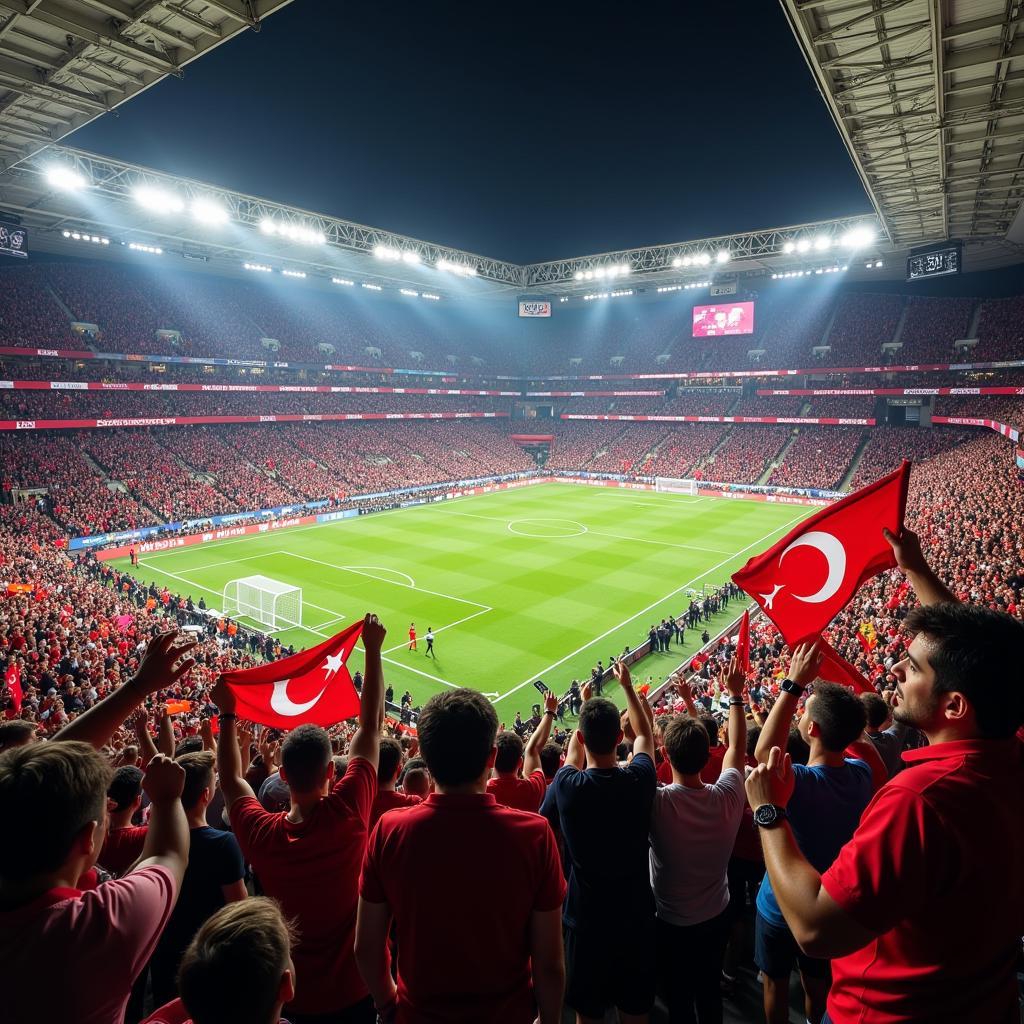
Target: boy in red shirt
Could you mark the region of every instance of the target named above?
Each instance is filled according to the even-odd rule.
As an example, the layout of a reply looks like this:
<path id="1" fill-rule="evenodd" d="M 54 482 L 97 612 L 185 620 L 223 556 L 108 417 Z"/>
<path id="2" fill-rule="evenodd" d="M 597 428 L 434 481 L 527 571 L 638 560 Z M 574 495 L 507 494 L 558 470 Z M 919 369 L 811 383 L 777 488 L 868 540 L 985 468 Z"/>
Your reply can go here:
<path id="1" fill-rule="evenodd" d="M 297 972 L 304 980 L 286 1011 L 293 1024 L 340 1022 L 347 1024 L 376 1024 L 372 1002 L 352 956 L 359 873 L 366 846 L 368 821 L 376 791 L 380 732 L 383 722 L 383 686 L 380 651 L 386 631 L 373 614 L 364 620 L 365 676 L 361 696 L 359 726 L 350 743 L 348 768 L 337 782 L 328 732 L 314 725 L 302 725 L 290 732 L 283 743 L 280 776 L 289 787 L 290 811 L 275 813 L 265 812 L 245 779 L 237 738 L 234 693 L 220 681 L 210 694 L 220 711 L 217 764 L 231 824 L 246 860 L 252 865 L 265 893 L 278 900 L 287 919 L 294 921 L 301 938 L 294 955 Z"/>
<path id="2" fill-rule="evenodd" d="M 437 694 L 428 701 L 418 719 L 419 744 L 437 790 L 416 807 L 385 813 L 372 833 L 361 876 L 355 955 L 384 1022 L 444 1021 L 448 1024 L 533 1024 L 559 1024 L 565 979 L 560 917 L 565 885 L 553 836 L 543 817 L 500 806 L 485 788 L 496 753 L 497 717 L 491 703 L 477 691 L 460 688 Z M 387 938 L 393 917 L 396 923 L 399 955 L 397 986 L 391 972 Z"/>
<path id="3" fill-rule="evenodd" d="M 547 787 L 547 780 L 541 765 L 540 753 L 547 742 L 558 707 L 558 697 L 551 691 L 547 691 L 545 698 L 545 708 L 541 722 L 534 731 L 524 749 L 522 739 L 513 731 L 501 731 L 497 738 L 497 749 L 492 778 L 487 781 L 487 792 L 493 795 L 499 804 L 520 810 L 538 813 Z"/>
<path id="4" fill-rule="evenodd" d="M 421 802 L 421 797 L 398 792 L 396 788 L 396 782 L 402 766 L 402 748 L 398 741 L 390 737 L 386 737 L 381 740 L 379 754 L 377 777 L 377 790 L 370 816 L 369 827 L 370 831 L 385 811 L 414 805 Z"/>
<path id="5" fill-rule="evenodd" d="M 773 747 L 768 764 L 759 766 L 747 781 L 747 797 L 761 823 L 762 847 L 775 895 L 796 940 L 810 956 L 832 957 L 833 981 L 825 1020 L 834 1024 L 901 1024 L 913 1021 L 1017 1021 L 1018 1003 L 1015 971 L 1024 916 L 1024 750 L 1014 734 L 1024 720 L 1024 624 L 1006 614 L 959 603 L 925 562 L 917 536 L 905 529 L 900 538 L 885 534 L 923 606 L 910 612 L 904 624 L 915 635 L 905 657 L 891 669 L 897 680 L 894 720 L 924 732 L 930 746 L 903 753 L 907 767 L 875 794 L 853 836 L 822 876 L 801 855 L 785 818 L 785 807 L 794 789 L 789 758 Z"/>

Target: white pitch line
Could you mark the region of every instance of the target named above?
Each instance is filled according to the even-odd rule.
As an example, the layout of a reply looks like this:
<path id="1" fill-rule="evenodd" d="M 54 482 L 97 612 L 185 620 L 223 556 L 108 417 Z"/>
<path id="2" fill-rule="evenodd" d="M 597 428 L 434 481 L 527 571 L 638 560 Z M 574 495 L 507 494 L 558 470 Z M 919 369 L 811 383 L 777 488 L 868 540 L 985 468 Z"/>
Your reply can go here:
<path id="1" fill-rule="evenodd" d="M 325 561 L 285 550 L 282 550 L 274 553 L 288 555 L 289 557 L 298 558 L 341 571 L 350 572 L 392 585 L 471 605 L 480 609 L 491 610 L 490 606 L 459 597 L 438 592 L 421 587 L 386 579 L 338 564 Z"/>
<path id="2" fill-rule="evenodd" d="M 449 623 L 432 631 L 435 635 L 445 630 L 452 628 L 493 610 L 493 608 L 487 607 L 483 607 L 478 611 L 455 622 Z M 408 640 L 387 649 L 381 653 L 385 655 L 404 648 L 408 648 Z"/>
<path id="3" fill-rule="evenodd" d="M 550 672 L 619 629 L 667 601 L 699 580 L 714 572 L 733 558 L 749 549 L 762 543 L 773 535 L 787 528 L 810 513 L 808 509 L 781 526 L 776 528 L 733 554 L 676 589 L 606 631 L 547 667 L 531 674 L 528 678 L 499 697 L 491 703 L 497 703 Z"/>
<path id="4" fill-rule="evenodd" d="M 382 654 L 382 660 L 396 666 L 435 681 L 451 688 L 461 688 L 460 684 L 453 683 L 431 674 L 407 665 L 403 663 L 387 657 Z"/>

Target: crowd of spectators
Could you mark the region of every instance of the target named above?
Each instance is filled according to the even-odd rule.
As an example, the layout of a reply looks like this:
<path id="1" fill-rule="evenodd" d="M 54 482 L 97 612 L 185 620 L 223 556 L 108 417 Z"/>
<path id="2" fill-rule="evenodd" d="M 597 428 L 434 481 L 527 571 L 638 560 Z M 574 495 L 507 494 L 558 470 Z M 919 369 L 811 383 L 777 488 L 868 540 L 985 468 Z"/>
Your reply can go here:
<path id="1" fill-rule="evenodd" d="M 784 425 L 752 424 L 732 427 L 725 441 L 700 468 L 704 478 L 718 482 L 752 484 L 758 482 L 764 474 L 772 460 L 777 456 L 792 434 L 793 427 Z"/>
<path id="2" fill-rule="evenodd" d="M 887 426 L 873 428 L 868 432 L 867 441 L 853 477 L 850 482 L 850 488 L 855 489 L 895 469 L 903 458 L 926 459 L 962 444 L 971 435 L 959 428 L 935 427 L 925 430 L 908 426 Z"/>
<path id="3" fill-rule="evenodd" d="M 799 427 L 795 440 L 785 452 L 785 458 L 774 467 L 767 482 L 772 485 L 786 487 L 806 487 L 828 489 L 837 489 L 849 469 L 851 463 L 864 437 L 862 429 L 851 427 L 812 427 Z"/>

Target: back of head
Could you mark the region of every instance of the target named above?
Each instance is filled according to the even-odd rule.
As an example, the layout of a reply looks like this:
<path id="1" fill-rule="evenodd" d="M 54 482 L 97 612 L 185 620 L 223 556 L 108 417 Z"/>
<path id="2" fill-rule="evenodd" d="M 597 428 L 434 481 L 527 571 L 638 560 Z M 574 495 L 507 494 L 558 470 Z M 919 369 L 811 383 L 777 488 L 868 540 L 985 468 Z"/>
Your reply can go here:
<path id="1" fill-rule="evenodd" d="M 389 784 L 396 779 L 402 762 L 402 746 L 395 738 L 385 737 L 380 740 L 379 756 L 377 774 L 379 784 Z"/>
<path id="2" fill-rule="evenodd" d="M 176 760 L 186 754 L 202 751 L 203 747 L 203 742 L 201 736 L 190 736 L 181 741 L 176 747 L 174 756 Z"/>
<path id="3" fill-rule="evenodd" d="M 747 729 L 746 753 L 748 757 L 754 757 L 758 742 L 762 732 L 762 726 L 755 725 Z"/>
<path id="4" fill-rule="evenodd" d="M 555 775 L 562 763 L 562 749 L 559 744 L 552 742 L 548 742 L 542 749 L 540 753 L 540 758 L 543 771 L 546 778 L 550 781 Z"/>
<path id="5" fill-rule="evenodd" d="M 815 687 L 813 699 L 808 701 L 807 712 L 812 722 L 817 726 L 822 744 L 828 752 L 837 753 L 842 752 L 863 733 L 867 719 L 866 707 L 852 690 L 838 683 L 818 682 Z"/>
<path id="6" fill-rule="evenodd" d="M 1024 722 L 1024 623 L 1008 614 L 965 603 L 945 603 L 915 608 L 907 617 L 905 625 L 909 632 L 922 634 L 932 642 L 927 658 L 935 674 L 934 689 L 935 694 L 958 692 L 964 696 L 973 710 L 980 736 L 992 739 L 1011 737 Z"/>
<path id="7" fill-rule="evenodd" d="M 35 743 L 11 749 L 0 755 L 0 820 L 17 827 L 0 844 L 0 878 L 15 880 L 56 870 L 67 860 L 76 837 L 90 821 L 103 822 L 111 769 L 105 758 L 87 743 L 69 741 L 56 743 Z"/>
<path id="8" fill-rule="evenodd" d="M 664 745 L 673 769 L 683 775 L 691 775 L 702 771 L 709 758 L 710 743 L 707 730 L 703 720 L 680 715 L 672 719 L 664 730 Z"/>
<path id="9" fill-rule="evenodd" d="M 459 688 L 436 694 L 429 699 L 420 714 L 417 725 L 420 747 L 431 775 L 442 787 L 467 784 L 482 777 L 495 744 L 498 722 L 494 708 L 482 694 L 468 688 Z"/>
<path id="10" fill-rule="evenodd" d="M 515 732 L 505 731 L 498 733 L 496 740 L 497 752 L 494 767 L 496 771 L 504 773 L 514 772 L 518 769 L 520 761 L 524 755 L 524 745 L 522 740 Z"/>
<path id="11" fill-rule="evenodd" d="M 708 735 L 710 748 L 719 746 L 719 722 L 712 716 L 709 715 L 700 717 Z"/>
<path id="12" fill-rule="evenodd" d="M 133 765 L 125 765 L 115 770 L 107 789 L 107 795 L 114 803 L 113 812 L 118 812 L 128 809 L 141 794 L 144 774 L 139 768 Z"/>
<path id="13" fill-rule="evenodd" d="M 18 719 L 7 721 L 0 721 L 0 752 L 11 748 L 25 745 L 33 741 L 35 737 L 36 727 L 35 723 Z"/>
<path id="14" fill-rule="evenodd" d="M 593 697 L 584 703 L 579 716 L 579 730 L 582 734 L 584 744 L 587 750 L 597 755 L 605 755 L 614 752 L 619 742 L 621 733 L 619 710 L 611 700 L 601 697 Z"/>
<path id="15" fill-rule="evenodd" d="M 865 708 L 867 719 L 867 725 L 872 729 L 877 730 L 884 724 L 889 715 L 889 708 L 885 701 L 876 693 L 862 693 L 858 696 Z"/>
<path id="16" fill-rule="evenodd" d="M 282 773 L 291 791 L 301 793 L 311 793 L 319 790 L 325 779 L 332 755 L 330 738 L 325 730 L 312 724 L 303 724 L 286 735 L 281 750 L 281 760 Z"/>
<path id="17" fill-rule="evenodd" d="M 181 998 L 195 1024 L 277 1024 L 276 1009 L 279 1003 L 283 973 L 291 967 L 290 954 L 293 934 L 275 902 L 266 898 L 254 897 L 228 904 L 212 915 L 199 930 L 185 952 L 179 969 L 178 982 Z"/>
<path id="18" fill-rule="evenodd" d="M 808 744 L 798 729 L 794 727 L 790 730 L 787 741 L 786 751 L 790 756 L 793 763 L 807 765 L 810 758 L 810 749 Z"/>
<path id="19" fill-rule="evenodd" d="M 205 790 L 209 789 L 211 796 L 215 787 L 214 778 L 215 757 L 212 751 L 201 751 L 187 754 L 177 759 L 179 765 L 185 770 L 185 780 L 181 798 L 182 806 L 187 810 L 194 808 L 202 796 Z"/>
<path id="20" fill-rule="evenodd" d="M 429 795 L 431 782 L 429 774 L 425 767 L 413 767 L 406 771 L 403 781 L 403 790 L 407 795 L 418 796 L 425 799 Z"/>

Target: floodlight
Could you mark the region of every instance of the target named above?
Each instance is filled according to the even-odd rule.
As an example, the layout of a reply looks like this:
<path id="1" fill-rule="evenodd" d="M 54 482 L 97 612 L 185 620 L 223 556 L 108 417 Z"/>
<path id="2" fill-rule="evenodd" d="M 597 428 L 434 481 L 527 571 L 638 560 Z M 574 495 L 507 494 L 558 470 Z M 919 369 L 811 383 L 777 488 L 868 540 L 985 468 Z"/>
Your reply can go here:
<path id="1" fill-rule="evenodd" d="M 245 262 L 242 267 L 247 270 L 268 273 L 272 272 L 272 268 L 270 266 L 262 264 Z"/>
<path id="2" fill-rule="evenodd" d="M 591 270 L 587 270 L 584 275 L 586 280 L 591 280 L 594 276 L 594 272 Z"/>
<path id="3" fill-rule="evenodd" d="M 401 288 L 400 291 L 401 294 L 410 297 L 419 297 L 419 293 L 414 290 L 405 288 Z"/>
<path id="4" fill-rule="evenodd" d="M 805 238 L 799 240 L 796 244 L 796 250 L 800 253 L 806 253 L 810 249 L 811 245 L 810 241 Z"/>
<path id="5" fill-rule="evenodd" d="M 672 258 L 671 264 L 673 268 L 679 268 L 681 264 L 681 260 L 679 256 Z"/>
<path id="6" fill-rule="evenodd" d="M 574 274 L 574 279 L 578 281 L 584 279 L 584 274 L 582 270 L 577 270 Z"/>
<path id="7" fill-rule="evenodd" d="M 619 265 L 619 274 L 626 275 L 631 273 L 631 268 L 628 263 L 624 263 Z"/>
<path id="8" fill-rule="evenodd" d="M 788 254 L 791 253 L 795 250 L 796 246 L 793 241 L 787 241 L 783 246 L 783 252 Z"/>
<path id="9" fill-rule="evenodd" d="M 366 289 L 379 292 L 382 291 L 382 287 L 378 285 L 366 282 L 362 282 L 361 286 Z"/>
<path id="10" fill-rule="evenodd" d="M 373 255 L 379 259 L 388 259 L 390 249 L 382 244 L 377 244 L 373 250 Z"/>
<path id="11" fill-rule="evenodd" d="M 842 238 L 841 243 L 845 248 L 856 249 L 863 248 L 869 246 L 874 242 L 876 235 L 874 229 L 866 225 L 862 225 L 849 230 Z"/>
<path id="12" fill-rule="evenodd" d="M 602 267 L 598 267 L 594 272 L 596 278 L 601 279 L 606 278 L 607 274 L 606 268 Z"/>
<path id="13" fill-rule="evenodd" d="M 128 247 L 132 250 L 142 252 L 153 255 L 163 255 L 163 249 L 159 247 L 156 247 L 140 243 L 131 242 Z"/>
<path id="14" fill-rule="evenodd" d="M 696 259 L 700 266 L 706 266 L 710 264 L 711 260 L 710 254 L 706 253 L 701 253 Z"/>
<path id="15" fill-rule="evenodd" d="M 184 204 L 180 197 L 157 187 L 144 185 L 136 188 L 133 194 L 135 201 L 141 206 L 157 214 L 165 214 L 180 213 L 184 208 Z"/>
<path id="16" fill-rule="evenodd" d="M 681 261 L 684 268 L 688 267 L 692 265 L 693 261 L 692 257 L 688 256 L 684 256 Z"/>
<path id="17" fill-rule="evenodd" d="M 407 250 L 403 252 L 402 251 L 401 260 L 409 264 L 417 264 L 421 262 L 421 257 L 419 253 L 413 250 Z"/>
<path id="18" fill-rule="evenodd" d="M 717 263 L 723 264 L 729 261 L 731 257 L 731 253 L 727 250 L 723 249 L 718 251 L 715 258 Z"/>
<path id="19" fill-rule="evenodd" d="M 87 187 L 88 183 L 82 175 L 72 168 L 65 165 L 55 164 L 46 169 L 45 176 L 48 184 L 55 188 L 68 191 L 78 191 Z"/>
<path id="20" fill-rule="evenodd" d="M 350 280 L 336 277 L 332 277 L 332 282 L 339 285 L 350 286 L 354 286 L 354 282 Z"/>
<path id="21" fill-rule="evenodd" d="M 220 203 L 213 199 L 200 197 L 194 200 L 191 205 L 191 213 L 198 222 L 213 226 L 225 223 L 229 218 L 228 212 Z"/>
<path id="22" fill-rule="evenodd" d="M 440 296 L 435 294 L 429 293 L 421 293 L 421 298 L 428 300 L 436 301 L 440 301 Z M 559 301 L 567 301 L 564 297 Z"/>
<path id="23" fill-rule="evenodd" d="M 307 276 L 305 272 L 287 269 L 281 271 L 282 275 L 287 277 L 304 279 Z"/>
<path id="24" fill-rule="evenodd" d="M 826 251 L 831 245 L 831 240 L 828 236 L 820 235 L 814 239 L 814 247 L 816 251 Z"/>
<path id="25" fill-rule="evenodd" d="M 276 225 L 272 220 L 265 218 L 260 221 L 259 226 L 261 232 L 271 235 L 276 234 Z"/>

